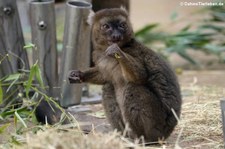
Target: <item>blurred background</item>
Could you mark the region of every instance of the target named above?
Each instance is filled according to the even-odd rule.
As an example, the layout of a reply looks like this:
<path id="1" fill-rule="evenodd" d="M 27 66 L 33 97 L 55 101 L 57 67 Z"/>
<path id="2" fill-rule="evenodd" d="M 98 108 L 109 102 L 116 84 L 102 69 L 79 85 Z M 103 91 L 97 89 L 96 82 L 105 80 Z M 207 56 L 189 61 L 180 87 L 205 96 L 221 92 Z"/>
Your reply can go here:
<path id="1" fill-rule="evenodd" d="M 220 1 L 223 6 L 219 6 L 217 8 L 202 6 L 187 6 L 187 4 L 196 3 L 196 0 L 187 0 L 189 1 L 181 0 L 176 0 L 168 2 L 164 0 L 153 1 L 149 0 L 141 0 L 139 1 L 131 0 L 131 18 L 135 31 L 139 31 L 142 27 L 142 29 L 150 24 L 154 25 L 156 23 L 157 25 L 151 28 L 147 31 L 141 33 L 138 37 L 142 38 L 141 40 L 146 44 L 152 44 L 149 46 L 160 52 L 167 57 L 173 66 L 188 69 L 224 69 L 225 34 L 224 30 L 225 22 L 225 8 L 224 1 Z M 215 2 L 219 5 L 219 1 L 205 0 L 201 0 L 202 3 L 209 2 Z"/>
<path id="2" fill-rule="evenodd" d="M 225 33 L 225 0 L 201 0 L 198 6 L 194 5 L 198 1 L 194 0 L 174 0 L 169 2 L 165 0 L 160 0 L 156 1 L 150 0 L 130 0 L 130 15 L 134 30 L 136 33 L 136 37 L 146 45 L 157 51 L 170 61 L 172 65 L 180 70 L 185 69 L 205 69 L 216 70 L 224 69 Z M 58 0 L 56 4 L 56 22 L 57 30 L 58 50 L 61 51 L 62 45 L 64 27 L 65 9 L 65 1 L 61 0 Z M 19 8 L 19 12 L 22 19 L 22 24 L 26 41 L 28 44 L 30 41 L 30 31 L 28 15 L 28 0 L 18 0 Z M 216 6 L 211 7 L 212 3 Z"/>

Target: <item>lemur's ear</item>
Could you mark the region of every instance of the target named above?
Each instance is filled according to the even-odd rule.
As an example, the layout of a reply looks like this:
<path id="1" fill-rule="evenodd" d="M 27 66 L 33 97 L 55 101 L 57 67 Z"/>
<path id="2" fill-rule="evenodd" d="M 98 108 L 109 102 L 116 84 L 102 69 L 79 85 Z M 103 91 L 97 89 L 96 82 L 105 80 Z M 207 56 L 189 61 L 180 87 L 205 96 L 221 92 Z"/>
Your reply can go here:
<path id="1" fill-rule="evenodd" d="M 121 6 L 120 9 L 127 13 L 128 14 L 129 14 L 127 10 L 124 6 Z"/>
<path id="2" fill-rule="evenodd" d="M 87 19 L 87 23 L 90 25 L 94 24 L 93 23 L 93 19 L 95 14 L 96 13 L 92 10 L 91 9 Z"/>

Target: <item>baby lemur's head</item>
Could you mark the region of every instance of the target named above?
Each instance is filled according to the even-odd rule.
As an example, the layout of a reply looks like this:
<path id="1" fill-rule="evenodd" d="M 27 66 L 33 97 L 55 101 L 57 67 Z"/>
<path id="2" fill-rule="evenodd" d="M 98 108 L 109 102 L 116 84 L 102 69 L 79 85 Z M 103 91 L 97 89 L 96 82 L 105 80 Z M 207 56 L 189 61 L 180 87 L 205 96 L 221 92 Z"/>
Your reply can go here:
<path id="1" fill-rule="evenodd" d="M 89 22 L 92 26 L 92 40 L 95 44 L 100 45 L 104 47 L 108 47 L 110 45 L 114 43 L 116 43 L 121 47 L 123 46 L 131 40 L 134 36 L 132 27 L 129 18 L 128 14 L 126 10 L 122 8 L 114 8 L 110 9 L 104 9 L 99 11 L 94 14 L 90 15 Z"/>

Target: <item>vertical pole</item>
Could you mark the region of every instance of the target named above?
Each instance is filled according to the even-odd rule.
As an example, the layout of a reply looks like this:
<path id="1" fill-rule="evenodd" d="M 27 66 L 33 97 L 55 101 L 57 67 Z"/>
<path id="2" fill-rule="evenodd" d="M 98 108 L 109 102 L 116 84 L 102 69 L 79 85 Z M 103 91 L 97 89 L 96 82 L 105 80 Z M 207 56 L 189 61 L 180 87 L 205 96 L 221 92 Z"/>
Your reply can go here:
<path id="1" fill-rule="evenodd" d="M 31 23 L 32 39 L 32 43 L 36 45 L 36 46 L 33 50 L 33 60 L 34 64 L 37 60 L 39 66 L 41 70 L 42 77 L 45 85 L 47 87 L 46 89 L 47 93 L 51 96 L 56 97 L 57 92 L 58 78 L 57 60 L 56 39 L 56 30 L 55 15 L 54 4 L 54 0 L 49 0 L 41 1 L 35 0 L 30 2 L 30 15 Z"/>
<path id="2" fill-rule="evenodd" d="M 25 50 L 23 48 L 24 44 L 24 40 L 18 10 L 16 0 L 1 0 L 0 3 L 0 78 L 10 74 L 15 73 L 22 69 L 27 69 L 29 68 L 29 64 L 27 54 Z M 5 92 L 6 88 L 3 88 L 4 92 L 3 98 L 8 100 L 8 94 L 12 94 L 9 92 Z M 8 102 L 6 101 L 5 101 L 6 104 Z M 3 104 L 4 107 L 4 102 Z"/>
<path id="3" fill-rule="evenodd" d="M 225 101 L 223 98 L 220 102 L 221 107 L 222 119 L 223 135 L 224 143 L 225 146 Z"/>
<path id="4" fill-rule="evenodd" d="M 73 105 L 79 104 L 81 102 L 82 88 L 83 85 L 79 84 L 70 84 L 66 81 L 68 76 L 68 72 L 71 70 L 78 69 L 84 69 L 88 67 L 89 67 L 90 51 L 90 27 L 87 23 L 87 19 L 89 12 L 91 8 L 92 7 L 90 3 L 82 1 L 68 1 L 66 4 L 66 14 L 64 30 L 63 53 L 63 57 L 62 61 L 60 74 L 61 90 L 61 94 L 60 103 L 63 107 L 67 107 Z"/>

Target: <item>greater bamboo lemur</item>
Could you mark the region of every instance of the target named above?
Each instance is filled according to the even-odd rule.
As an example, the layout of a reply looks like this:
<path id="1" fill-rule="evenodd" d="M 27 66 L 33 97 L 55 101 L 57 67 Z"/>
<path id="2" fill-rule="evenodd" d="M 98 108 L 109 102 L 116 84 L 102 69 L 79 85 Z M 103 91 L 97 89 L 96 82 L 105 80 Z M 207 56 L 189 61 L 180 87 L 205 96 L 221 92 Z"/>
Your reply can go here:
<path id="1" fill-rule="evenodd" d="M 143 136 L 146 142 L 151 141 L 157 141 L 160 139 L 165 139 L 170 135 L 177 123 L 175 115 L 180 116 L 181 106 L 182 101 L 178 82 L 174 73 L 168 64 L 159 56 L 153 51 L 137 41 L 134 37 L 133 30 L 127 13 L 124 9 L 114 8 L 101 10 L 92 15 L 90 20 L 92 27 L 92 42 L 94 50 L 92 55 L 95 65 L 96 66 L 85 71 L 74 70 L 70 72 L 69 77 L 70 83 L 78 83 L 85 82 L 103 85 L 103 104 L 106 115 L 112 127 L 122 132 L 125 130 L 125 126 L 128 126 L 127 136 L 133 139 Z"/>

